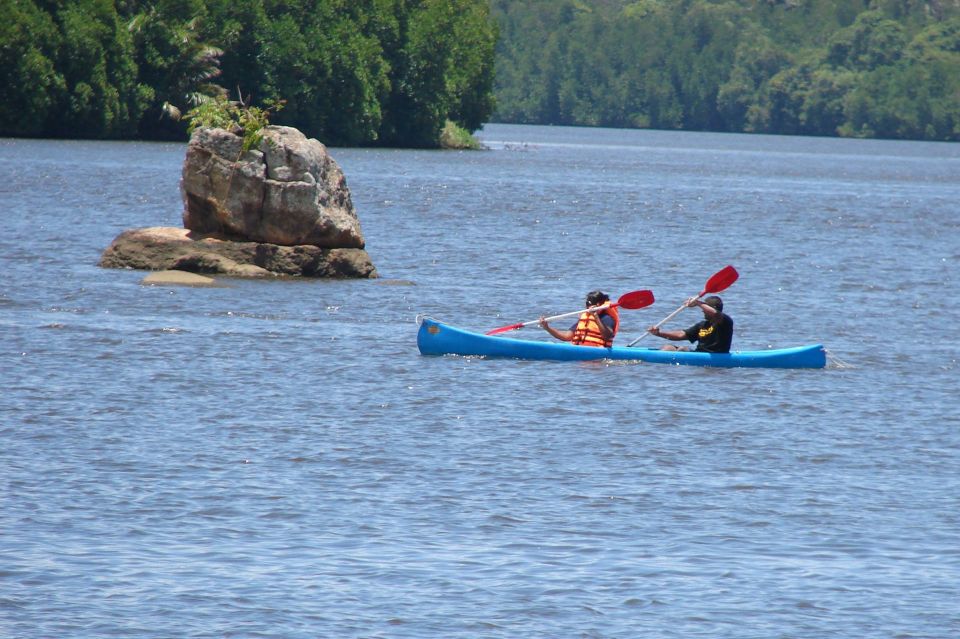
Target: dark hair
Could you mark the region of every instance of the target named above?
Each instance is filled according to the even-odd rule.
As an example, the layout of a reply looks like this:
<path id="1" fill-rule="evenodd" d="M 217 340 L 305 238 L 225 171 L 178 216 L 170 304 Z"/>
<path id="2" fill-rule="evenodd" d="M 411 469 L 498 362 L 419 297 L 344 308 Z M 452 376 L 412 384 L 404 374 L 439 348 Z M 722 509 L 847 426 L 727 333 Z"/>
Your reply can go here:
<path id="1" fill-rule="evenodd" d="M 710 296 L 704 299 L 702 302 L 710 306 L 720 313 L 723 309 L 723 303 L 720 297 L 713 295 L 715 296 Z"/>
<path id="2" fill-rule="evenodd" d="M 600 305 L 609 300 L 609 296 L 601 291 L 599 290 L 589 292 L 586 297 L 586 301 L 589 306 L 596 306 Z"/>

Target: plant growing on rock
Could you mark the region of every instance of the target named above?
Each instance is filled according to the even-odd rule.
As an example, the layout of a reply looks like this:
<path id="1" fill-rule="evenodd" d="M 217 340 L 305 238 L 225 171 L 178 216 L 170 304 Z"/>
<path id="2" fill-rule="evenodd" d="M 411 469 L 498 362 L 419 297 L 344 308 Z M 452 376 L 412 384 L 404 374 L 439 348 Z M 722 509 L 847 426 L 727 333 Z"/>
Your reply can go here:
<path id="1" fill-rule="evenodd" d="M 257 146 L 262 139 L 262 131 L 269 123 L 270 115 L 282 109 L 284 101 L 268 101 L 264 108 L 246 105 L 243 100 L 231 101 L 223 95 L 201 103 L 183 115 L 189 121 L 188 134 L 192 134 L 198 127 L 219 128 L 235 133 L 243 138 L 242 152 L 245 152 Z"/>

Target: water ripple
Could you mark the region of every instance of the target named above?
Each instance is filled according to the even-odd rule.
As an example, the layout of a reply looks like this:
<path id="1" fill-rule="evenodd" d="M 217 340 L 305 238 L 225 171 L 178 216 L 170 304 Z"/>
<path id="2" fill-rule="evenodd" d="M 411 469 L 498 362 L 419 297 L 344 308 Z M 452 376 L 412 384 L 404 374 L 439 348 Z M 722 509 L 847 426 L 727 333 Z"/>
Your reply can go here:
<path id="1" fill-rule="evenodd" d="M 600 638 L 945 637 L 959 635 L 960 554 L 954 373 L 960 356 L 952 343 L 917 345 L 916 327 L 933 326 L 954 276 L 958 154 L 952 146 L 869 141 L 503 127 L 502 149 L 480 154 L 335 149 L 349 179 L 381 282 L 245 282 L 213 290 L 140 287 L 143 273 L 97 269 L 97 254 L 124 228 L 180 223 L 179 175 L 184 145 L 0 140 L 0 166 L 8 168 L 7 278 L 0 305 L 6 348 L 0 351 L 0 481 L 5 499 L 0 514 L 0 633 L 14 637 L 596 637 Z M 701 251 L 709 244 L 737 265 L 742 278 L 724 294 L 743 346 L 825 343 L 832 363 L 823 371 L 718 370 L 625 363 L 578 365 L 417 355 L 415 314 L 426 313 L 478 330 L 579 305 L 584 290 L 656 290 L 656 307 L 622 313 L 623 335 L 634 337 L 675 308 L 717 265 Z M 690 311 L 676 320 L 678 328 L 696 320 Z M 105 175 L 118 191 L 104 199 Z"/>

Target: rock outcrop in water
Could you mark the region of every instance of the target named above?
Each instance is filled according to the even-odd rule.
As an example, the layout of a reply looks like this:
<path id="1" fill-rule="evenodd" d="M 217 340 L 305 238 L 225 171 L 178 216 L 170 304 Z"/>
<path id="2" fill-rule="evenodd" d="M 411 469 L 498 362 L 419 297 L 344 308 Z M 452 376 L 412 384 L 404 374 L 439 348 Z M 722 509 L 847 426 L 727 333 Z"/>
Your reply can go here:
<path id="1" fill-rule="evenodd" d="M 99 263 L 102 267 L 154 270 L 178 270 L 239 277 L 288 276 L 359 278 L 377 277 L 375 269 L 364 247 L 364 240 L 343 173 L 323 144 L 290 127 L 268 126 L 258 149 L 242 152 L 242 137 L 221 129 L 197 129 L 190 140 L 182 171 L 181 192 L 184 201 L 183 228 L 157 227 L 124 231 L 104 252 Z"/>

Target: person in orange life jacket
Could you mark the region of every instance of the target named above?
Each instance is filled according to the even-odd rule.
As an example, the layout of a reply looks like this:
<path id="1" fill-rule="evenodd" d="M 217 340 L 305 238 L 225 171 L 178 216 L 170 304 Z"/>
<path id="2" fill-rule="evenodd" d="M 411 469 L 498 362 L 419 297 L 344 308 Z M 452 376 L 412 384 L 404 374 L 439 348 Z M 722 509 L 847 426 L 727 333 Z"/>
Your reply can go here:
<path id="1" fill-rule="evenodd" d="M 703 312 L 705 319 L 685 330 L 664 331 L 655 326 L 647 329 L 650 334 L 674 341 L 687 340 L 691 342 L 697 342 L 696 352 L 729 353 L 733 334 L 733 320 L 727 315 L 723 313 L 723 302 L 719 296 L 711 296 L 701 300 L 695 297 L 685 302 L 688 308 L 699 307 Z M 690 347 L 667 344 L 660 350 L 676 350 L 689 351 Z"/>
<path id="2" fill-rule="evenodd" d="M 563 341 L 568 341 L 578 345 L 605 347 L 612 346 L 613 340 L 619 328 L 619 315 L 617 309 L 608 305 L 607 308 L 592 311 L 588 310 L 581 313 L 576 323 L 571 326 L 569 330 L 558 330 L 550 326 L 545 318 L 541 316 L 538 325 L 556 338 Z M 587 309 L 609 303 L 609 296 L 600 290 L 591 292 L 587 295 L 585 305 Z"/>

